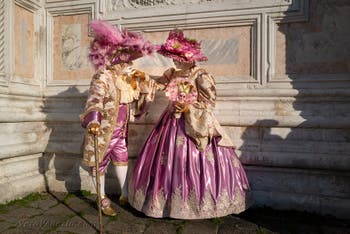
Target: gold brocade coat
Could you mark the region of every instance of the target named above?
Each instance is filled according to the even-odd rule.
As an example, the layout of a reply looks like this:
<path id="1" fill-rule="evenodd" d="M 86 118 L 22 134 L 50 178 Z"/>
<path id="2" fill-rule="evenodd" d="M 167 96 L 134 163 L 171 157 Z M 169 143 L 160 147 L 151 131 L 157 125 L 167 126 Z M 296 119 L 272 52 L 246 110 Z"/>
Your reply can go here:
<path id="1" fill-rule="evenodd" d="M 138 82 L 131 84 L 127 81 L 131 80 L 135 81 L 127 71 L 131 67 L 122 67 L 122 65 L 116 65 L 114 67 L 98 71 L 93 77 L 91 81 L 88 97 L 86 104 L 84 113 L 79 116 L 82 123 L 85 117 L 91 112 L 94 111 L 101 113 L 102 117 L 100 125 L 100 133 L 98 136 L 98 154 L 99 162 L 102 161 L 110 142 L 114 130 L 116 126 L 116 120 L 118 116 L 119 107 L 120 103 L 128 104 L 128 110 L 130 110 L 130 103 L 140 98 L 138 97 L 145 96 L 142 100 L 150 101 L 153 100 L 154 94 L 154 90 L 148 86 L 154 86 L 153 80 L 148 79 L 147 84 L 143 84 L 147 82 Z M 86 127 L 84 135 L 83 158 L 83 163 L 87 166 L 95 166 L 94 140 L 94 136 L 88 132 Z M 140 87 L 147 87 L 147 93 L 143 93 Z"/>

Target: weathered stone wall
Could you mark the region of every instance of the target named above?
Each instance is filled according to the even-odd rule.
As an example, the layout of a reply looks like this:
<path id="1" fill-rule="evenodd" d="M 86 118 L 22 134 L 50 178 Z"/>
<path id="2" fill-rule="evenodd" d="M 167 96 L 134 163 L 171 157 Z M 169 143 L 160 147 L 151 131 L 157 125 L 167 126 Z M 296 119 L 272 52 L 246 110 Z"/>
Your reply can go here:
<path id="1" fill-rule="evenodd" d="M 350 132 L 349 128 L 350 104 L 350 71 L 350 31 L 346 25 L 350 20 L 350 3 L 345 0 L 279 0 L 268 0 L 172 1 L 111 1 L 80 0 L 74 1 L 17 1 L 11 9 L 7 5 L 7 14 L 11 15 L 15 5 L 30 6 L 34 15 L 34 35 L 35 39 L 26 43 L 34 43 L 33 57 L 41 63 L 34 63 L 33 72 L 16 70 L 23 57 L 20 46 L 14 49 L 11 41 L 22 32 L 1 37 L 0 49 L 4 45 L 12 45 L 12 49 L 0 50 L 1 87 L 0 106 L 0 126 L 4 129 L 0 134 L 2 152 L 0 152 L 0 185 L 6 185 L 10 192 L 0 193 L 0 202 L 33 190 L 47 188 L 58 191 L 81 189 L 92 189 L 91 182 L 85 169 L 81 165 L 82 130 L 79 125 L 78 115 L 82 111 L 90 78 L 93 72 L 85 57 L 89 40 L 85 26 L 90 18 L 100 18 L 137 30 L 143 31 L 150 40 L 160 43 L 166 38 L 168 30 L 177 27 L 183 28 L 188 36 L 201 39 L 209 61 L 201 64 L 216 77 L 218 92 L 216 115 L 237 146 L 236 150 L 245 166 L 253 191 L 256 206 L 268 205 L 275 208 L 305 210 L 342 217 L 350 213 L 350 154 Z M 141 146 L 161 113 L 166 102 L 161 93 L 146 118 L 131 125 L 129 134 L 130 158 L 133 163 Z M 160 73 L 167 67 L 172 65 L 170 60 L 157 56 L 138 60 L 135 65 L 153 74 Z M 109 175 L 109 192 L 116 192 L 116 180 L 114 175 Z M 9 53 L 13 65 L 4 65 L 4 53 Z M 14 23 L 10 16 L 10 23 L 0 18 L 7 26 Z M 26 46 L 26 58 L 30 55 L 30 46 Z M 17 54 L 22 57 L 15 60 Z"/>
<path id="2" fill-rule="evenodd" d="M 23 1 L 8 1 L 2 0 L 0 3 L 0 184 L 1 188 L 0 193 L 0 202 L 11 200 L 32 192 L 45 190 L 43 177 L 40 168 L 40 164 L 46 145 L 46 138 L 50 131 L 45 124 L 45 115 L 42 108 L 43 103 L 42 98 L 42 81 L 44 77 L 44 51 L 45 45 L 40 43 L 44 40 L 43 27 L 43 7 L 39 4 L 28 5 Z"/>

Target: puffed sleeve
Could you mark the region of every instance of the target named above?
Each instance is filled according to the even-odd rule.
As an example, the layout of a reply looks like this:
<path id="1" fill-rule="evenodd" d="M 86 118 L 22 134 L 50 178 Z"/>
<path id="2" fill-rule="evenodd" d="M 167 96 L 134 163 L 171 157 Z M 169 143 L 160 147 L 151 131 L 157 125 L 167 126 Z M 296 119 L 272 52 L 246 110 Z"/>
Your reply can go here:
<path id="1" fill-rule="evenodd" d="M 216 90 L 214 78 L 208 73 L 203 69 L 199 69 L 196 74 L 195 82 L 196 82 L 197 91 L 198 95 L 197 98 L 197 102 L 193 105 L 197 108 L 202 108 L 200 109 L 207 108 L 213 108 L 215 107 L 216 95 Z"/>
<path id="2" fill-rule="evenodd" d="M 93 77 L 91 81 L 89 91 L 88 98 L 86 102 L 84 114 L 80 115 L 80 119 L 83 127 L 86 128 L 89 124 L 93 122 L 101 124 L 102 115 L 104 106 L 103 101 L 104 98 L 107 90 L 107 86 L 105 80 L 105 74 L 102 72 L 97 72 Z"/>
<path id="3" fill-rule="evenodd" d="M 216 91 L 214 78 L 208 73 L 203 69 L 198 69 L 195 74 L 195 79 L 197 90 L 197 102 L 196 102 L 189 106 L 188 110 L 185 114 L 185 128 L 186 134 L 192 138 L 195 142 L 199 150 L 204 150 L 209 142 L 213 137 L 220 136 L 219 145 L 223 146 L 234 147 L 231 141 L 215 117 L 213 113 L 213 108 L 215 107 L 216 95 Z"/>

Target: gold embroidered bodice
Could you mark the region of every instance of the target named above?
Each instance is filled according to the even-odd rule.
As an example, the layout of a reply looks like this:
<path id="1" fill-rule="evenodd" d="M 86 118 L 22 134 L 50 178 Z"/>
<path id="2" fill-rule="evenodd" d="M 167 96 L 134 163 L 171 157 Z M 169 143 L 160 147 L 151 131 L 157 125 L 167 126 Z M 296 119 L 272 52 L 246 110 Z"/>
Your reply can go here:
<path id="1" fill-rule="evenodd" d="M 188 106 L 188 111 L 184 112 L 185 122 L 185 133 L 196 141 L 197 147 L 201 150 L 205 149 L 211 137 L 220 136 L 221 138 L 218 144 L 222 146 L 233 147 L 233 143 L 220 125 L 213 113 L 213 109 L 215 105 L 216 95 L 215 82 L 213 77 L 203 69 L 196 66 L 186 71 L 173 69 L 168 69 L 163 75 L 168 81 L 180 76 L 184 77 L 188 77 L 189 81 L 194 82 L 198 94 L 196 102 Z"/>

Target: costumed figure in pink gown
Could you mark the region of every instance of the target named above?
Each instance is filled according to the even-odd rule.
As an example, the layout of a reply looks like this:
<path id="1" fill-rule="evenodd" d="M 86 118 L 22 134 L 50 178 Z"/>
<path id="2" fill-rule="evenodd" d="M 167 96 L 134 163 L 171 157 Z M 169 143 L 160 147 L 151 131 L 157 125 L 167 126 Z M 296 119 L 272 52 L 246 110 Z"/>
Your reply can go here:
<path id="1" fill-rule="evenodd" d="M 129 182 L 129 203 L 136 209 L 149 216 L 158 218 L 167 217 L 182 219 L 197 219 L 219 217 L 242 212 L 250 206 L 250 189 L 246 174 L 234 150 L 234 145 L 213 114 L 216 98 L 216 90 L 214 78 L 202 68 L 196 66 L 195 62 L 207 60 L 206 56 L 202 54 L 199 42 L 185 38 L 181 30 L 172 30 L 165 43 L 158 48 L 158 53 L 173 59 L 176 68 L 167 69 L 161 78 L 166 87 L 165 93 L 169 100 L 169 104 L 161 116 L 157 124 L 151 132 L 138 157 Z"/>
<path id="2" fill-rule="evenodd" d="M 131 32 L 125 29 L 121 30 L 104 21 L 95 20 L 88 24 L 93 33 L 94 39 L 90 48 L 89 58 L 97 70 L 91 81 L 88 98 L 86 104 L 84 113 L 80 116 L 83 128 L 86 128 L 83 155 L 83 163 L 91 168 L 92 174 L 96 175 L 94 147 L 94 135 L 98 135 L 98 157 L 100 165 L 97 171 L 100 175 L 102 210 L 105 215 L 115 216 L 116 212 L 112 209 L 110 199 L 105 196 L 105 173 L 108 165 L 112 162 L 120 186 L 121 194 L 119 200 L 122 204 L 127 202 L 127 185 L 128 153 L 127 148 L 128 122 L 134 114 L 138 114 L 139 108 L 132 108 L 144 106 L 141 102 L 152 101 L 154 93 L 147 91 L 155 89 L 151 87 L 156 83 L 143 73 L 131 67 L 132 61 L 143 56 L 152 53 L 153 47 L 150 42 L 146 41 L 141 34 Z"/>

